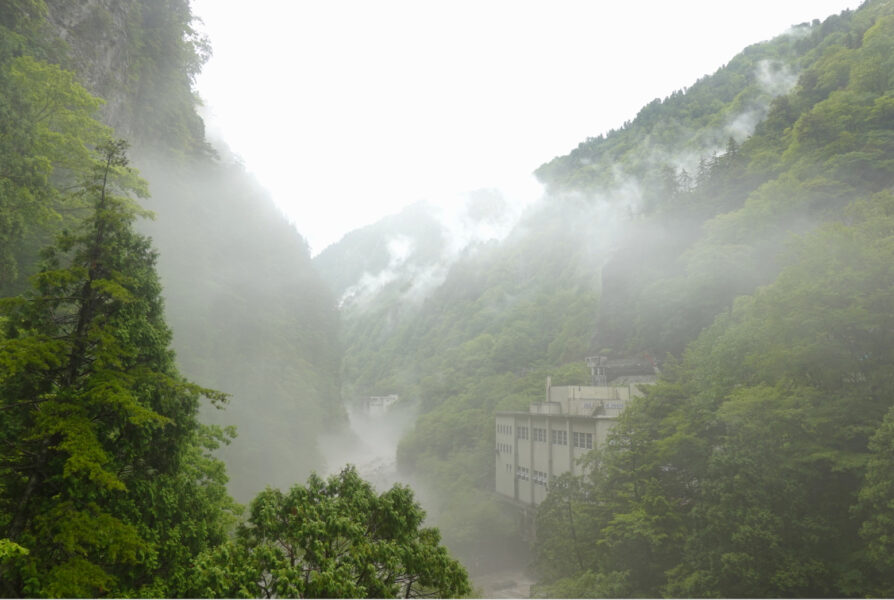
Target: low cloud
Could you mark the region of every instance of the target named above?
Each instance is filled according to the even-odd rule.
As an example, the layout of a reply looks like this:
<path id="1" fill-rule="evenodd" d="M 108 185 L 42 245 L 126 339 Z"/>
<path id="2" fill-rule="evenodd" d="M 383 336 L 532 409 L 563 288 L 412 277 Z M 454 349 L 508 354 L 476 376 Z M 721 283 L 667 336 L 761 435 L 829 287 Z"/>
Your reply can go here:
<path id="1" fill-rule="evenodd" d="M 527 210 L 542 197 L 542 186 L 533 178 L 498 187 L 432 197 L 421 204 L 438 226 L 441 244 L 436 256 L 419 252 L 420 240 L 414 240 L 412 231 L 389 238 L 387 245 L 389 263 L 379 271 L 364 273 L 355 284 L 349 287 L 340 299 L 340 306 L 350 305 L 362 309 L 388 286 L 401 285 L 400 300 L 418 304 L 446 279 L 451 266 L 460 258 L 487 244 L 504 240 L 517 225 Z"/>

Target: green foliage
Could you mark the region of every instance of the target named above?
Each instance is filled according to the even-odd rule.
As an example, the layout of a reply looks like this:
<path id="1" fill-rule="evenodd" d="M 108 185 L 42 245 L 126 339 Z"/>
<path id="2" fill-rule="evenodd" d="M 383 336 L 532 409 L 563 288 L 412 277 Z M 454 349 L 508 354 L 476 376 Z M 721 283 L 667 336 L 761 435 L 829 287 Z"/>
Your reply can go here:
<path id="1" fill-rule="evenodd" d="M 60 217 L 61 210 L 70 211 L 74 206 L 66 206 L 60 191 L 89 169 L 89 149 L 108 134 L 108 129 L 92 118 L 101 101 L 89 94 L 76 82 L 74 74 L 29 56 L 0 57 L 0 145 L 0 292 L 5 294 L 23 289 L 17 281 L 20 263 L 25 263 L 26 273 L 35 259 L 37 245 Z"/>
<path id="2" fill-rule="evenodd" d="M 559 579 L 550 585 L 540 584 L 531 587 L 531 598 L 618 598 L 631 596 L 628 572 L 595 573 L 588 570 L 581 574 Z"/>
<path id="3" fill-rule="evenodd" d="M 535 545 L 535 562 L 542 578 L 552 581 L 575 576 L 585 569 L 585 565 L 593 563 L 595 548 L 589 533 L 596 524 L 594 512 L 600 509 L 587 499 L 592 492 L 592 485 L 580 478 L 564 474 L 550 480 L 549 494 L 537 510 L 537 526 L 547 533 L 541 536 L 543 542 Z"/>
<path id="4" fill-rule="evenodd" d="M 0 399 L 4 406 L 0 437 L 7 446 L 0 464 L 0 536 L 4 537 L 1 586 L 9 594 L 183 596 L 190 585 L 194 556 L 223 541 L 238 509 L 227 494 L 228 477 L 216 454 L 230 458 L 237 468 L 239 492 L 255 493 L 276 464 L 275 482 L 289 481 L 319 463 L 314 441 L 322 423 L 339 423 L 337 320 L 334 302 L 314 277 L 304 243 L 266 198 L 260 198 L 257 187 L 238 166 L 213 164 L 191 84 L 211 50 L 196 30 L 187 0 L 128 2 L 111 7 L 47 0 L 11 0 L 0 3 L 0 296 L 23 292 L 31 273 L 38 289 L 26 298 L 4 299 L 0 338 Z M 163 257 L 187 259 L 188 268 L 171 269 L 172 261 L 161 260 L 184 366 L 205 380 L 236 391 L 234 414 L 213 419 L 223 426 L 241 418 L 256 423 L 231 450 L 232 427 L 201 427 L 195 418 L 202 395 L 218 406 L 223 396 L 184 381 L 173 367 L 170 332 L 161 319 L 160 285 L 155 274 L 156 255 L 146 239 L 130 230 L 135 217 L 147 214 L 121 195 L 108 196 L 104 209 L 96 203 L 106 187 L 91 176 L 91 152 L 111 130 L 92 118 L 96 112 L 137 145 L 135 154 L 155 181 L 153 207 L 187 226 L 161 235 Z M 122 165 L 108 164 L 109 183 L 143 197 L 147 186 Z M 42 263 L 37 253 L 54 238 L 58 238 Z M 150 149 L 168 157 L 155 163 L 147 158 Z M 274 265 L 271 255 L 290 257 Z"/>
<path id="5" fill-rule="evenodd" d="M 345 354 L 343 372 L 346 399 L 372 394 L 399 393 L 403 402 L 419 403 L 422 413 L 415 426 L 400 443 L 397 454 L 398 467 L 420 485 L 432 517 L 444 533 L 446 544 L 468 564 L 486 564 L 507 545 L 519 545 L 511 519 L 493 500 L 493 415 L 497 407 L 524 406 L 542 394 L 547 374 L 569 378 L 561 381 L 584 383 L 589 380 L 582 360 L 588 355 L 598 301 L 593 249 L 606 241 L 591 239 L 588 228 L 602 216 L 594 213 L 570 226 L 567 218 L 578 207 L 570 206 L 557 210 L 553 206 L 531 214 L 522 225 L 531 235 L 508 238 L 505 242 L 471 247 L 447 269 L 443 264 L 444 235 L 420 206 L 347 239 L 315 260 L 320 267 L 333 264 L 330 252 L 342 256 L 375 256 L 375 243 L 397 238 L 412 240 L 413 254 L 406 259 L 407 270 L 375 294 L 346 297 L 342 307 Z M 414 273 L 436 273 L 443 268 L 443 280 L 421 290 Z M 331 278 L 332 287 L 345 292 L 345 273 L 337 270 Z"/>
<path id="6" fill-rule="evenodd" d="M 129 66 L 136 71 L 131 80 L 131 96 L 126 106 L 129 113 L 126 121 L 133 126 L 133 137 L 143 145 L 160 147 L 189 156 L 213 155 L 213 151 L 204 138 L 204 123 L 196 112 L 198 100 L 191 88 L 196 76 L 211 54 L 210 44 L 193 26 L 194 19 L 188 0 L 144 0 L 139 3 L 139 23 L 128 27 L 130 49 L 136 56 Z"/>
<path id="7" fill-rule="evenodd" d="M 210 52 L 208 41 L 199 35 L 187 0 L 133 0 L 114 7 L 61 1 L 10 0 L 0 6 L 0 281 L 0 296 L 22 293 L 40 264 L 39 252 L 62 230 L 75 230 L 89 209 L 83 195 L 69 193 L 90 169 L 89 150 L 111 131 L 92 118 L 97 114 L 134 144 L 133 158 L 152 183 L 153 198 L 144 201 L 159 214 L 158 224 L 138 223 L 139 230 L 151 234 L 161 255 L 158 265 L 168 301 L 168 320 L 177 331 L 176 341 L 180 366 L 189 376 L 233 392 L 233 407 L 225 416 L 211 409 L 203 417 L 222 426 L 240 422 L 242 436 L 219 454 L 232 464 L 233 490 L 247 499 L 266 484 L 286 485 L 322 464 L 314 439 L 322 426 L 339 426 L 344 419 L 339 400 L 337 314 L 334 302 L 312 269 L 305 244 L 254 181 L 236 164 L 218 163 L 206 142 L 192 83 Z M 94 283 L 112 296 L 126 288 L 106 279 Z"/>
<path id="8" fill-rule="evenodd" d="M 160 288 L 154 269 L 155 255 L 146 239 L 130 229 L 139 210 L 126 194 L 143 188 L 127 165 L 124 142 L 103 143 L 92 174 L 80 190 L 93 207 L 77 232 L 63 234 L 45 254 L 45 265 L 34 279 L 35 290 L 24 297 L 4 301 L 5 333 L 0 348 L 0 361 L 6 367 L 0 377 L 0 409 L 4 414 L 0 436 L 6 449 L 0 468 L 0 525 L 7 541 L 29 551 L 9 557 L 1 566 L 4 594 L 36 596 L 91 596 L 105 593 L 130 594 L 145 585 L 174 594 L 179 581 L 166 578 L 207 545 L 221 540 L 225 512 L 232 507 L 223 491 L 224 475 L 200 448 L 210 445 L 195 419 L 200 394 L 221 402 L 225 396 L 180 379 L 173 365 L 169 332 L 163 320 Z M 193 551 L 159 555 L 182 528 L 177 544 Z M 191 504 L 192 510 L 175 510 L 169 503 Z"/>
<path id="9" fill-rule="evenodd" d="M 598 344 L 662 356 L 668 352 L 678 355 L 720 313 L 730 309 L 734 299 L 772 281 L 779 273 L 780 257 L 790 236 L 812 230 L 825 221 L 840 219 L 844 208 L 855 200 L 866 199 L 889 186 L 894 147 L 889 124 L 891 85 L 885 78 L 884 40 L 890 39 L 890 7 L 876 1 L 855 12 L 831 18 L 799 43 L 786 35 L 760 51 L 753 46 L 712 77 L 701 81 L 704 85 L 718 85 L 713 80 L 730 69 L 739 70 L 748 54 L 772 52 L 772 44 L 792 44 L 790 51 L 807 52 L 797 59 L 804 67 L 795 88 L 771 101 L 766 118 L 756 127 L 754 135 L 739 144 L 728 142 L 724 153 L 701 161 L 692 183 L 672 182 L 665 164 L 662 191 L 646 186 L 644 216 L 622 243 L 603 272 L 603 291 L 599 321 Z M 686 103 L 696 102 L 693 89 L 654 108 L 668 120 Z M 641 145 L 639 118 L 629 128 L 609 136 Z M 608 137 L 604 157 L 626 170 L 632 159 L 609 150 Z M 880 85 L 864 85 L 856 72 L 874 73 L 885 81 Z M 571 156 L 556 161 L 570 164 Z M 852 43 L 864 37 L 863 44 Z"/>
<path id="10" fill-rule="evenodd" d="M 668 370 L 665 381 L 627 411 L 595 467 L 588 499 L 594 520 L 584 534 L 594 541 L 595 555 L 572 572 L 556 571 L 548 555 L 538 559 L 546 580 L 578 576 L 588 570 L 603 578 L 627 572 L 634 596 L 846 596 L 889 591 L 885 540 L 891 535 L 887 489 L 887 441 L 894 342 L 890 307 L 894 298 L 894 197 L 887 191 L 848 209 L 846 223 L 829 224 L 793 245 L 787 266 L 773 284 L 740 301 L 690 346 L 682 363 Z M 540 542 L 547 549 L 565 539 L 548 527 L 537 528 L 548 536 Z"/>
<path id="11" fill-rule="evenodd" d="M 268 488 L 252 501 L 248 523 L 240 527 L 236 539 L 201 557 L 197 564 L 196 595 L 214 597 L 377 597 L 459 597 L 470 592 L 466 571 L 446 553 L 436 529 L 422 527 L 424 515 L 408 488 L 397 485 L 379 496 L 367 482 L 361 479 L 352 466 L 325 481 L 313 474 L 305 486 L 296 485 L 287 493 Z"/>
<path id="12" fill-rule="evenodd" d="M 207 157 L 215 154 L 205 140 L 203 123 L 196 111 L 199 100 L 191 88 L 195 77 L 210 54 L 210 44 L 193 26 L 194 19 L 188 0 L 133 0 L 113 10 L 102 5 L 92 5 L 88 8 L 62 0 L 47 0 L 46 5 L 51 23 L 64 24 L 64 32 L 50 27 L 43 46 L 55 46 L 53 54 L 63 66 L 78 73 L 82 80 L 90 82 L 91 92 L 108 100 L 103 119 L 137 147 L 158 149 L 183 158 Z"/>
<path id="13" fill-rule="evenodd" d="M 573 514 L 588 525 L 583 535 L 592 541 L 592 554 L 571 568 L 547 550 L 568 545 L 569 533 L 554 523 L 557 514 L 545 501 L 538 519 L 540 592 L 567 595 L 763 597 L 889 595 L 891 534 L 888 443 L 893 338 L 892 219 L 890 121 L 886 121 L 890 92 L 885 44 L 890 42 L 890 7 L 875 1 L 854 14 L 828 20 L 802 46 L 806 68 L 792 92 L 774 100 L 767 118 L 722 168 L 716 158 L 690 184 L 674 181 L 654 201 L 659 210 L 637 226 L 649 237 L 644 248 L 636 236 L 624 243 L 604 272 L 599 339 L 606 345 L 685 354 L 683 362 L 665 364 L 665 381 L 626 412 L 607 447 L 595 460 L 592 479 L 576 484 L 590 492 Z M 668 234 L 682 224 L 685 237 Z M 557 487 L 557 501 L 569 495 Z"/>
<path id="14" fill-rule="evenodd" d="M 604 348 L 666 357 L 664 382 L 622 416 L 610 446 L 595 458 L 592 479 L 558 483 L 541 509 L 537 561 L 545 594 L 765 596 L 887 594 L 888 517 L 884 419 L 890 408 L 891 306 L 890 194 L 892 165 L 891 4 L 877 0 L 744 51 L 715 74 L 670 97 L 645 106 L 634 121 L 542 166 L 536 173 L 553 194 L 503 242 L 472 249 L 446 272 L 445 280 L 418 303 L 410 302 L 411 283 L 398 277 L 365 305 L 345 303 L 345 378 L 349 395 L 395 392 L 420 403 L 423 414 L 398 447 L 399 466 L 429 484 L 439 501 L 469 510 L 465 527 L 449 508 L 436 516 L 452 524 L 444 532 L 451 547 L 464 550 L 501 527 L 489 527 L 490 511 L 467 509 L 463 499 L 490 488 L 493 465 L 492 415 L 496 408 L 519 409 L 541 395 L 543 377 Z M 337 277 L 340 292 L 372 266 L 388 264 L 387 254 L 359 253 L 369 261 Z M 382 231 L 380 251 L 393 231 Z M 571 520 L 584 530 L 571 536 Z"/>
<path id="15" fill-rule="evenodd" d="M 859 492 L 859 501 L 853 512 L 861 517 L 862 523 L 859 533 L 862 540 L 865 544 L 865 561 L 871 573 L 872 586 L 868 588 L 868 595 L 883 597 L 890 596 L 894 587 L 888 575 L 892 567 L 892 544 L 894 528 L 894 481 L 891 477 L 891 470 L 894 463 L 894 420 L 892 407 L 870 441 L 869 449 L 871 453 L 867 462 L 866 475 L 862 487 Z"/>

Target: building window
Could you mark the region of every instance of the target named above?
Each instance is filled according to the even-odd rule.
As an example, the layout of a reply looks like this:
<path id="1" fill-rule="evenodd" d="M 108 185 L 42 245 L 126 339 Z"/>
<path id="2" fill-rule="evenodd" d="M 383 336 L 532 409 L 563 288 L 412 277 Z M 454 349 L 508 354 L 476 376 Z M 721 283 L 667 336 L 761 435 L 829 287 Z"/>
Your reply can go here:
<path id="1" fill-rule="evenodd" d="M 568 446 L 568 440 L 567 431 L 561 430 L 551 430 L 551 443 L 557 445 L 561 445 Z"/>
<path id="2" fill-rule="evenodd" d="M 496 448 L 498 453 L 512 453 L 512 446 L 513 445 L 500 442 L 498 442 Z"/>
<path id="3" fill-rule="evenodd" d="M 516 474 L 517 478 L 525 481 L 529 480 L 529 473 L 530 473 L 528 468 L 519 466 Z"/>
<path id="4" fill-rule="evenodd" d="M 534 427 L 532 432 L 533 434 L 533 440 L 537 442 L 546 442 L 546 429 Z"/>
<path id="5" fill-rule="evenodd" d="M 575 448 L 589 449 L 593 449 L 593 434 L 589 433 L 573 432 L 573 444 Z"/>
<path id="6" fill-rule="evenodd" d="M 536 470 L 534 470 L 532 480 L 534 484 L 539 485 L 546 486 L 548 482 L 548 477 L 547 473 Z"/>
<path id="7" fill-rule="evenodd" d="M 529 439 L 528 429 L 527 426 L 518 426 L 517 429 L 517 438 L 520 439 Z"/>

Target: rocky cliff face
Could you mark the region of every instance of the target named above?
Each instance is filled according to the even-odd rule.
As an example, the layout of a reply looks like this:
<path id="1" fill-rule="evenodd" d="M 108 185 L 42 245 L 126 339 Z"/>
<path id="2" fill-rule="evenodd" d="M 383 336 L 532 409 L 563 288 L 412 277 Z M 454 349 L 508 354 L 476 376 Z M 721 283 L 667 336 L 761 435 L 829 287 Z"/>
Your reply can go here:
<path id="1" fill-rule="evenodd" d="M 339 317 L 334 298 L 313 269 L 305 242 L 284 218 L 266 192 L 221 148 L 219 161 L 210 157 L 191 84 L 208 53 L 207 44 L 193 29 L 189 0 L 46 0 L 50 33 L 66 45 L 63 61 L 92 93 L 105 99 L 102 118 L 131 144 L 131 160 L 149 182 L 151 196 L 141 203 L 156 214 L 156 219 L 138 224 L 159 251 L 158 271 L 163 284 L 168 324 L 172 326 L 180 370 L 189 378 L 232 395 L 227 411 L 205 413 L 205 421 L 238 427 L 238 438 L 221 455 L 227 461 L 233 495 L 245 502 L 267 484 L 286 487 L 325 467 L 316 440 L 326 426 L 338 427 L 346 421 L 339 394 L 341 353 L 338 343 Z"/>
<path id="2" fill-rule="evenodd" d="M 141 19 L 141 8 L 138 0 L 81 0 L 74 2 L 63 0 L 47 0 L 48 20 L 53 32 L 67 47 L 70 62 L 69 67 L 80 75 L 82 82 L 90 92 L 104 99 L 103 120 L 115 128 L 119 136 L 131 139 L 135 129 L 128 106 L 134 102 L 134 87 L 131 82 L 134 41 L 133 24 Z"/>
<path id="3" fill-rule="evenodd" d="M 46 0 L 51 33 L 65 45 L 63 65 L 78 73 L 87 90 L 105 100 L 102 119 L 115 128 L 117 135 L 130 141 L 133 147 L 151 148 L 182 154 L 207 154 L 210 148 L 204 140 L 204 124 L 196 112 L 196 100 L 192 90 L 193 79 L 210 53 L 210 45 L 192 27 L 193 18 L 188 0 Z"/>

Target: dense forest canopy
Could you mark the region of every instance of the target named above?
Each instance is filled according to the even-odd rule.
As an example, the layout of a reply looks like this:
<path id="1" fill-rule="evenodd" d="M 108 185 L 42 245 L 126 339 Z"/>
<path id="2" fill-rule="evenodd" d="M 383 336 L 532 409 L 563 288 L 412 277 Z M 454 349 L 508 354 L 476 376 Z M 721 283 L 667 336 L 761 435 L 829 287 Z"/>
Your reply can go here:
<path id="1" fill-rule="evenodd" d="M 494 413 L 522 409 L 541 398 L 547 377 L 563 385 L 587 384 L 586 356 L 643 356 L 661 367 L 661 380 L 625 410 L 606 444 L 585 456 L 586 475 L 555 477 L 537 514 L 531 561 L 538 595 L 564 597 L 891 596 L 894 476 L 894 2 L 875 0 L 745 49 L 717 72 L 643 108 L 634 120 L 547 162 L 536 171 L 547 193 L 519 216 L 496 189 L 469 192 L 463 224 L 500 227 L 500 235 L 458 237 L 425 202 L 350 235 L 312 260 L 304 241 L 225 146 L 207 141 L 192 85 L 210 49 L 195 27 L 188 1 L 0 0 L 0 464 L 0 588 L 6 596 L 456 596 L 470 593 L 467 572 L 445 549 L 482 573 L 525 558 L 516 514 L 494 496 Z M 377 491 L 354 469 L 328 464 L 319 439 L 348 431 L 347 408 L 364 397 L 392 395 L 418 415 L 395 449 L 400 476 L 414 483 Z"/>
<path id="2" fill-rule="evenodd" d="M 422 415 L 398 448 L 398 465 L 431 492 L 447 542 L 471 563 L 495 556 L 496 540 L 512 543 L 511 511 L 493 501 L 493 413 L 498 410 L 523 410 L 540 396 L 546 375 L 570 385 L 589 381 L 582 362 L 588 354 L 647 356 L 662 363 L 665 381 L 629 410 L 611 445 L 591 457 L 592 477 L 556 483 L 538 518 L 534 565 L 541 582 L 539 593 L 558 596 L 849 595 L 889 593 L 881 562 L 886 518 L 875 514 L 887 485 L 879 480 L 890 395 L 890 233 L 886 227 L 892 182 L 892 3 L 879 1 L 799 27 L 773 40 L 749 47 L 714 74 L 643 108 L 633 121 L 544 164 L 536 173 L 549 191 L 504 241 L 469 247 L 422 299 L 406 293 L 430 245 L 403 259 L 404 273 L 390 274 L 374 297 L 343 304 L 345 395 L 398 393 L 419 403 Z M 392 218 L 342 241 L 315 260 L 327 269 L 336 257 L 363 256 L 353 281 L 372 280 L 393 267 L 393 241 L 414 238 L 412 227 Z M 569 518 L 580 541 L 579 558 L 569 557 Z M 338 293 L 347 288 L 344 266 L 328 279 Z"/>

